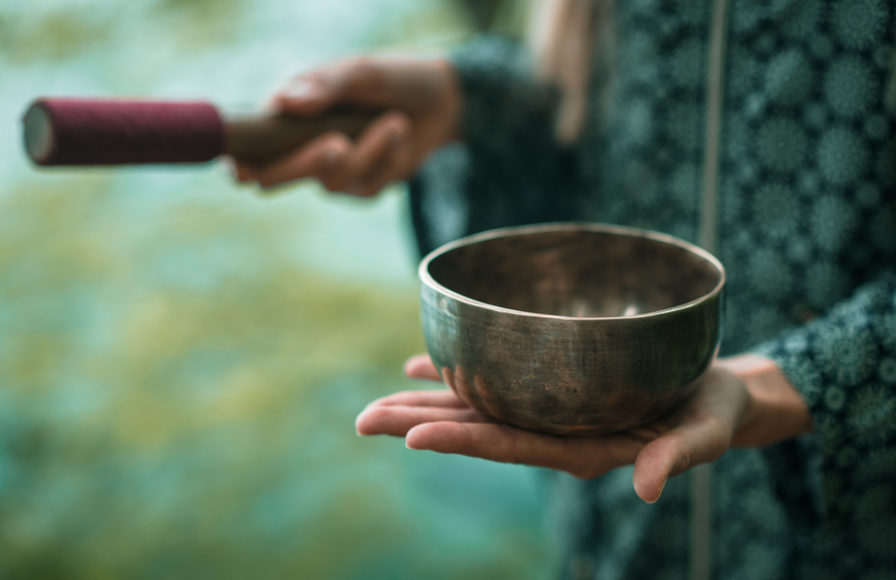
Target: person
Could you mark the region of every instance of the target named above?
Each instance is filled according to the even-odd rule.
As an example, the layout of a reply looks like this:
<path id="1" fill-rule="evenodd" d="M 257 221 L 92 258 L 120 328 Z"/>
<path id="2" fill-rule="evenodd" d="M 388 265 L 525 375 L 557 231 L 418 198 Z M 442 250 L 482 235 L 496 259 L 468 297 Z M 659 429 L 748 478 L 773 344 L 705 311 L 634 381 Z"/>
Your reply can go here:
<path id="1" fill-rule="evenodd" d="M 409 180 L 411 213 L 422 252 L 458 237 L 494 227 L 558 220 L 611 222 L 658 230 L 708 245 L 728 268 L 727 305 L 722 352 L 702 378 L 697 394 L 684 408 L 642 429 L 610 436 L 565 438 L 534 433 L 488 421 L 446 389 L 400 392 L 370 404 L 357 418 L 358 433 L 403 436 L 408 447 L 551 468 L 555 518 L 563 546 L 561 578 L 683 578 L 688 574 L 689 478 L 697 464 L 712 462 L 712 576 L 716 578 L 896 578 L 896 184 L 896 81 L 894 75 L 896 6 L 882 0 L 845 1 L 694 2 L 554 0 L 536 18 L 534 51 L 494 37 L 476 40 L 445 59 L 361 57 L 296 76 L 274 97 L 274 106 L 291 115 L 314 115 L 344 105 L 384 111 L 355 142 L 333 132 L 282 158 L 261 166 L 238 163 L 238 180 L 271 187 L 310 176 L 330 189 L 368 197 L 392 181 Z M 440 380 L 426 356 L 411 358 L 404 369 L 411 377 Z"/>

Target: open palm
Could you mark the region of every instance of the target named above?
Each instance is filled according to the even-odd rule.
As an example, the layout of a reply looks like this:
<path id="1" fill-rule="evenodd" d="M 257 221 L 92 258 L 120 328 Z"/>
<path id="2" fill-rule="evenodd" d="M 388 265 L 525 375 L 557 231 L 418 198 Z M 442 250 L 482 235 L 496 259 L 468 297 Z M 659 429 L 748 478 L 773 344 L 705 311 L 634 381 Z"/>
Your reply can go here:
<path id="1" fill-rule="evenodd" d="M 658 499 L 668 478 L 699 464 L 715 460 L 731 446 L 750 413 L 752 398 L 743 380 L 723 363 L 715 363 L 703 376 L 693 397 L 679 410 L 644 427 L 612 435 L 567 437 L 542 434 L 497 423 L 470 407 L 452 391 L 447 389 L 399 392 L 373 402 L 357 417 L 357 433 L 364 435 L 385 434 L 404 437 L 408 448 L 460 454 L 496 461 L 552 468 L 568 472 L 579 478 L 594 478 L 623 465 L 634 464 L 634 488 L 639 497 L 650 503 Z M 439 374 L 427 356 L 418 356 L 409 360 L 405 367 L 405 373 L 414 378 L 440 380 Z"/>

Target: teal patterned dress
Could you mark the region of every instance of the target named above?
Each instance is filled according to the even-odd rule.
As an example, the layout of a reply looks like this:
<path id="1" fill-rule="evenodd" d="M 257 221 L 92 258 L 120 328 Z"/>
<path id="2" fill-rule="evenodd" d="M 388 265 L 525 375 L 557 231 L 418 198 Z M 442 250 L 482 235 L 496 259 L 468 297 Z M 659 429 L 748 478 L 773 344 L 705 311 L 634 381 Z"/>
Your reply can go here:
<path id="1" fill-rule="evenodd" d="M 729 1 L 725 22 L 716 251 L 730 273 L 722 354 L 758 352 L 775 359 L 811 407 L 815 428 L 811 435 L 762 449 L 731 450 L 713 465 L 713 577 L 723 579 L 896 579 L 896 130 L 895 40 L 896 6 L 884 0 Z M 592 82 L 592 105 L 583 135 L 573 146 L 559 146 L 552 135 L 553 93 L 534 84 L 522 49 L 495 38 L 473 43 L 454 56 L 465 97 L 465 141 L 434 156 L 411 184 L 412 213 L 421 251 L 475 231 L 506 225 L 561 220 L 583 220 L 635 225 L 697 241 L 700 220 L 710 36 L 713 1 L 624 0 L 614 3 L 614 51 L 597 54 Z M 587 482 L 552 474 L 553 499 L 549 507 L 564 549 L 558 571 L 563 578 L 679 579 L 688 577 L 689 475 L 672 479 L 658 504 L 648 505 L 635 498 L 629 467 Z"/>

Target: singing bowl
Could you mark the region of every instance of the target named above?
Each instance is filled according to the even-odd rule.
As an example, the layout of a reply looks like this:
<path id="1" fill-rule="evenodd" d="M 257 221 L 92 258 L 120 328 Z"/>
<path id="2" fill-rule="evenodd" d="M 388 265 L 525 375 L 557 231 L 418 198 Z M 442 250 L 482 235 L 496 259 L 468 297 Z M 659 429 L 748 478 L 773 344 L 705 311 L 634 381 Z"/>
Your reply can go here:
<path id="1" fill-rule="evenodd" d="M 427 350 L 445 382 L 468 404 L 496 421 L 551 434 L 597 434 L 621 431 L 641 426 L 676 408 L 693 392 L 698 379 L 715 357 L 719 349 L 725 270 L 712 254 L 678 238 L 651 231 L 610 225 L 573 223 L 536 225 L 494 230 L 448 243 L 427 255 L 419 265 L 422 324 Z"/>

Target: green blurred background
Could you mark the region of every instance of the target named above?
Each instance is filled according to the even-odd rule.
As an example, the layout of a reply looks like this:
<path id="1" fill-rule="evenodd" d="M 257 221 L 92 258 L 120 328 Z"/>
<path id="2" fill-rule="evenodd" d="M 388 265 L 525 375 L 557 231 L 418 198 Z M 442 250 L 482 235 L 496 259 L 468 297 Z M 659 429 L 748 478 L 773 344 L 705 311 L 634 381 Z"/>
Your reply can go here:
<path id="1" fill-rule="evenodd" d="M 525 468 L 406 450 L 400 440 L 356 437 L 352 420 L 369 400 L 396 390 L 419 387 L 399 373 L 404 358 L 423 349 L 418 320 L 414 254 L 400 186 L 369 202 L 325 194 L 313 184 L 300 184 L 267 199 L 233 184 L 224 166 L 35 171 L 21 153 L 19 117 L 30 99 L 39 95 L 100 95 L 210 99 L 230 109 L 252 109 L 287 75 L 345 55 L 382 50 L 445 52 L 485 27 L 518 31 L 523 2 L 465 2 L 445 0 L 128 0 L 0 0 L 0 452 L 0 578 L 542 578 L 550 566 L 550 540 L 541 526 L 541 492 L 534 474 Z"/>

